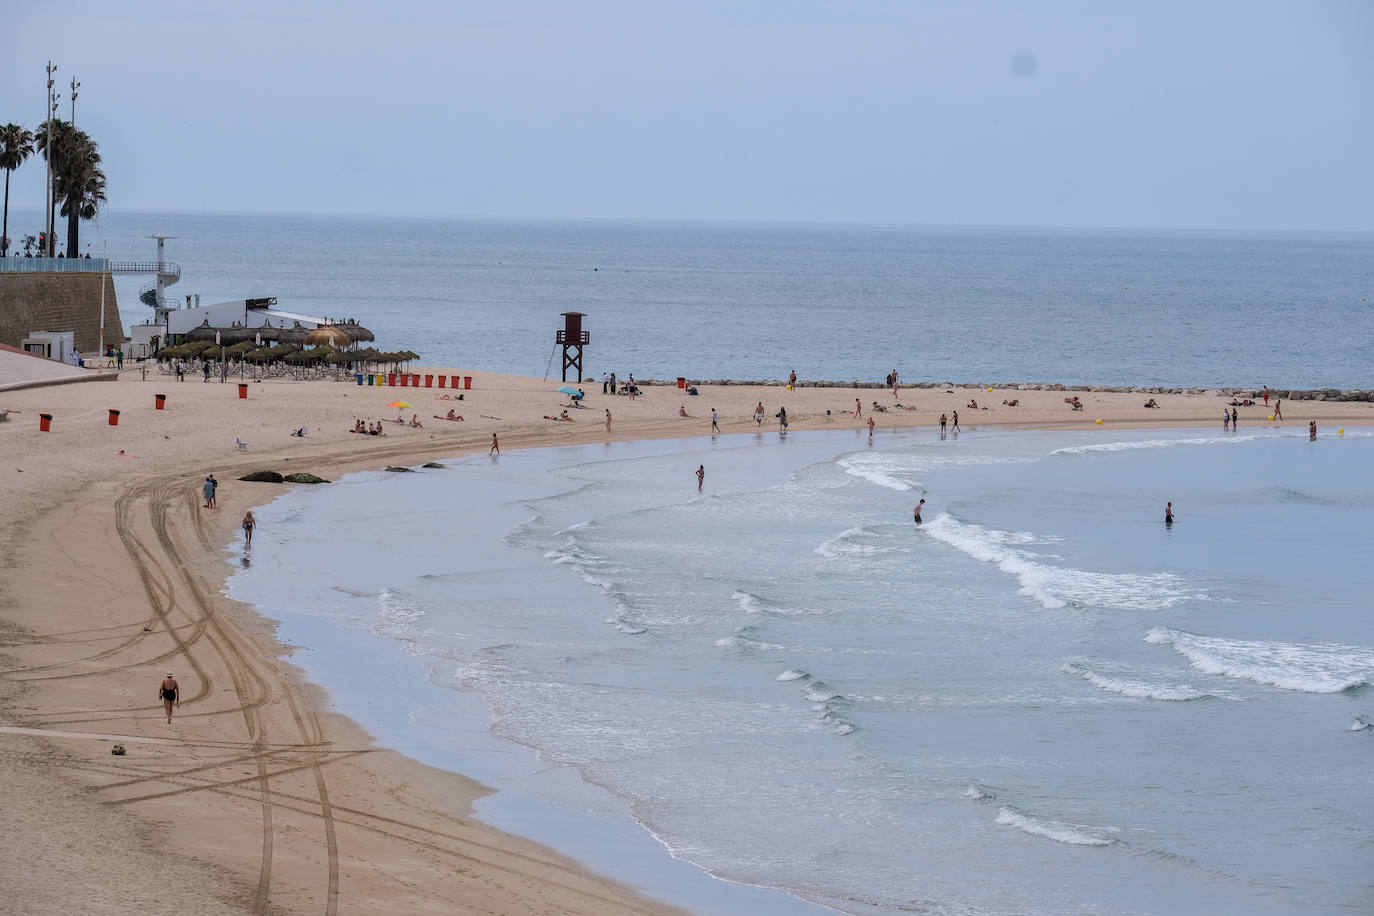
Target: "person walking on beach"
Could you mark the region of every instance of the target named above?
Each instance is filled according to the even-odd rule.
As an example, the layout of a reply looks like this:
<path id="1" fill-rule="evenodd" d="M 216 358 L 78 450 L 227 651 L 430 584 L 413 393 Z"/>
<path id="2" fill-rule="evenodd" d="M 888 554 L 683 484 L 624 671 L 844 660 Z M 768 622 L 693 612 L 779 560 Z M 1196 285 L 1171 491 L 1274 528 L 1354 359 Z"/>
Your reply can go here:
<path id="1" fill-rule="evenodd" d="M 716 433 L 720 432 L 718 424 L 718 417 L 716 407 L 711 409 L 711 430 Z"/>
<path id="2" fill-rule="evenodd" d="M 959 432 L 959 417 L 956 409 L 952 414 L 951 429 L 955 432 Z"/>
<path id="3" fill-rule="evenodd" d="M 251 547 L 251 543 L 254 530 L 256 526 L 256 521 L 251 510 L 248 510 L 241 524 L 245 538 L 246 546 Z"/>
<path id="4" fill-rule="evenodd" d="M 757 425 L 761 426 L 765 413 L 761 400 L 757 405 L 754 413 L 754 417 Z"/>
<path id="5" fill-rule="evenodd" d="M 185 368 L 186 370 L 184 359 L 178 359 L 175 365 L 176 374 L 178 382 L 184 382 Z"/>
<path id="6" fill-rule="evenodd" d="M 1164 518 L 1166 526 L 1172 526 L 1174 520 L 1174 516 L 1172 508 L 1172 502 L 1166 503 L 1165 518 Z"/>
<path id="7" fill-rule="evenodd" d="M 789 372 L 789 379 L 788 384 L 789 390 L 795 389 L 797 377 L 794 369 Z"/>
<path id="8" fill-rule="evenodd" d="M 918 525 L 922 524 L 922 518 L 921 514 L 925 501 L 924 499 L 921 499 L 914 509 L 914 523 Z"/>
<path id="9" fill-rule="evenodd" d="M 780 410 L 776 416 L 779 420 L 781 432 L 785 432 L 788 426 L 788 421 L 785 407 L 781 407 Z"/>
<path id="10" fill-rule="evenodd" d="M 617 378 L 615 372 L 611 372 L 609 378 L 609 387 L 611 396 L 617 394 Z"/>
<path id="11" fill-rule="evenodd" d="M 1236 408 L 1232 408 L 1230 413 L 1231 419 L 1231 423 L 1233 431 L 1238 429 L 1238 412 Z"/>
<path id="12" fill-rule="evenodd" d="M 603 387 L 603 395 L 608 394 L 609 392 L 610 378 L 607 373 L 603 372 L 601 379 Z"/>
<path id="13" fill-rule="evenodd" d="M 211 508 L 217 508 L 217 493 L 218 481 L 214 478 L 213 474 L 209 474 L 208 479 L 211 488 L 209 501 Z"/>
<path id="14" fill-rule="evenodd" d="M 1230 414 L 1224 407 L 1223 412 L 1223 430 L 1225 431 L 1229 430 L 1230 418 Z"/>
<path id="15" fill-rule="evenodd" d="M 942 413 L 939 419 L 940 433 L 942 439 L 946 434 L 947 423 L 948 419 L 946 414 Z"/>
<path id="16" fill-rule="evenodd" d="M 168 671 L 159 688 L 159 697 L 163 701 L 168 725 L 172 720 L 174 702 L 179 708 L 179 686 L 172 672 Z"/>
<path id="17" fill-rule="evenodd" d="M 1274 407 L 1274 416 L 1276 420 L 1282 420 L 1281 405 L 1281 399 L 1276 399 Z"/>
<path id="18" fill-rule="evenodd" d="M 897 370 L 893 369 L 891 375 L 891 387 L 894 400 L 898 399 L 898 374 Z"/>
<path id="19" fill-rule="evenodd" d="M 1315 420 L 1309 421 L 1309 441 L 1315 441 L 1317 437 L 1317 425 Z"/>
<path id="20" fill-rule="evenodd" d="M 204 500 L 203 508 L 211 508 L 215 488 L 210 477 L 207 476 L 202 488 Z"/>
<path id="21" fill-rule="evenodd" d="M 605 408 L 605 427 L 608 434 L 611 430 L 612 420 L 612 415 L 609 409 Z"/>
<path id="22" fill-rule="evenodd" d="M 122 348 L 116 350 L 116 364 L 118 370 L 122 370 L 124 362 L 124 353 Z"/>
<path id="23" fill-rule="evenodd" d="M 868 438 L 871 443 L 874 434 L 875 422 L 871 414 L 867 421 L 868 431 Z"/>
<path id="24" fill-rule="evenodd" d="M 698 491 L 701 492 L 703 486 L 705 474 L 704 468 L 704 464 L 701 464 L 695 473 L 698 481 Z"/>
<path id="25" fill-rule="evenodd" d="M 494 455 L 499 456 L 499 452 L 500 452 L 498 439 L 496 433 L 493 433 L 491 445 L 489 451 L 489 455 Z"/>
<path id="26" fill-rule="evenodd" d="M 856 404 L 855 413 L 857 419 L 862 419 L 862 412 L 861 401 L 856 398 Z"/>
<path id="27" fill-rule="evenodd" d="M 1266 407 L 1268 406 L 1269 398 L 1269 390 L 1266 385 L 1263 390 L 1263 400 Z"/>

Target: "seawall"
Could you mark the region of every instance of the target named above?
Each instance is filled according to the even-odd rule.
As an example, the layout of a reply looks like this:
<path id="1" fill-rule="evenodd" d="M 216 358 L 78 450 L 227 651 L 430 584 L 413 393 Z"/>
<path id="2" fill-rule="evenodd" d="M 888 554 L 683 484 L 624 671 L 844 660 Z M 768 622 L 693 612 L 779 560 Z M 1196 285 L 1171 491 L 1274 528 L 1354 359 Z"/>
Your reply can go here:
<path id="1" fill-rule="evenodd" d="M 100 340 L 101 312 L 101 273 L 8 273 L 0 272 L 0 342 L 17 348 L 32 331 L 75 331 L 75 346 L 84 354 L 96 356 Z M 104 321 L 106 343 L 121 346 L 125 333 L 116 298 L 112 277 L 104 274 L 105 288 Z"/>

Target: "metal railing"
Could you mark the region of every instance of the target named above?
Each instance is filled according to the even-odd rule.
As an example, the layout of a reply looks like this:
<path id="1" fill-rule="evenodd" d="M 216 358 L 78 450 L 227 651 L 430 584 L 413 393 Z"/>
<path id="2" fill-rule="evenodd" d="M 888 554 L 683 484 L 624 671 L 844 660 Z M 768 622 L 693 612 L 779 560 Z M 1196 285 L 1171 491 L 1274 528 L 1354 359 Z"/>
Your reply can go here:
<path id="1" fill-rule="evenodd" d="M 68 258 L 16 257 L 11 253 L 8 257 L 0 258 L 0 272 L 21 273 L 100 273 L 110 269 L 105 259 Z"/>
<path id="2" fill-rule="evenodd" d="M 64 273 L 101 273 L 107 271 L 114 274 L 155 274 L 163 278 L 164 286 L 178 282 L 181 276 L 181 268 L 174 262 L 160 261 L 124 261 L 88 258 L 66 258 L 16 257 L 12 256 L 0 258 L 0 272 L 37 273 L 53 272 Z"/>

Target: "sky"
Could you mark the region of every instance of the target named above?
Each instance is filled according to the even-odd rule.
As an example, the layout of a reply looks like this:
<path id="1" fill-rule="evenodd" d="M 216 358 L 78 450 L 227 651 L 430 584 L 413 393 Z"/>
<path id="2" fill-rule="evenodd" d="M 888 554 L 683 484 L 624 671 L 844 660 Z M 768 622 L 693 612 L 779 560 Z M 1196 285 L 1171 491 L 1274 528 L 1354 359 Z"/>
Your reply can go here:
<path id="1" fill-rule="evenodd" d="M 0 120 L 33 127 L 43 119 L 46 62 L 56 62 L 66 118 L 71 77 L 80 81 L 75 122 L 101 144 L 111 208 L 541 218 L 621 218 L 1284 230 L 1374 230 L 1374 3 L 1367 0 L 1129 0 L 1125 2 L 936 2 L 695 0 L 689 3 L 618 0 L 465 2 L 461 0 L 69 1 L 61 4 L 7 3 L 0 35 Z M 10 205 L 38 206 L 45 176 L 40 158 L 13 174 Z"/>

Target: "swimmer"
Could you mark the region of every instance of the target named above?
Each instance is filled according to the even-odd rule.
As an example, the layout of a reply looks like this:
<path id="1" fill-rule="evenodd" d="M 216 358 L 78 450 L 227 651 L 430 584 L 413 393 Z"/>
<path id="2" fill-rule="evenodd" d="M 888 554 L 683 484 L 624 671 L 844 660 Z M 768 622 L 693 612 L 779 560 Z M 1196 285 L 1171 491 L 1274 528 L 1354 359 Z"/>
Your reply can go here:
<path id="1" fill-rule="evenodd" d="M 1166 526 L 1172 526 L 1174 520 L 1174 516 L 1172 508 L 1172 503 L 1169 501 L 1166 505 L 1165 516 L 1165 522 Z"/>
<path id="2" fill-rule="evenodd" d="M 924 499 L 921 499 L 914 509 L 914 523 L 918 525 L 922 524 L 922 518 L 921 514 L 925 501 Z"/>

